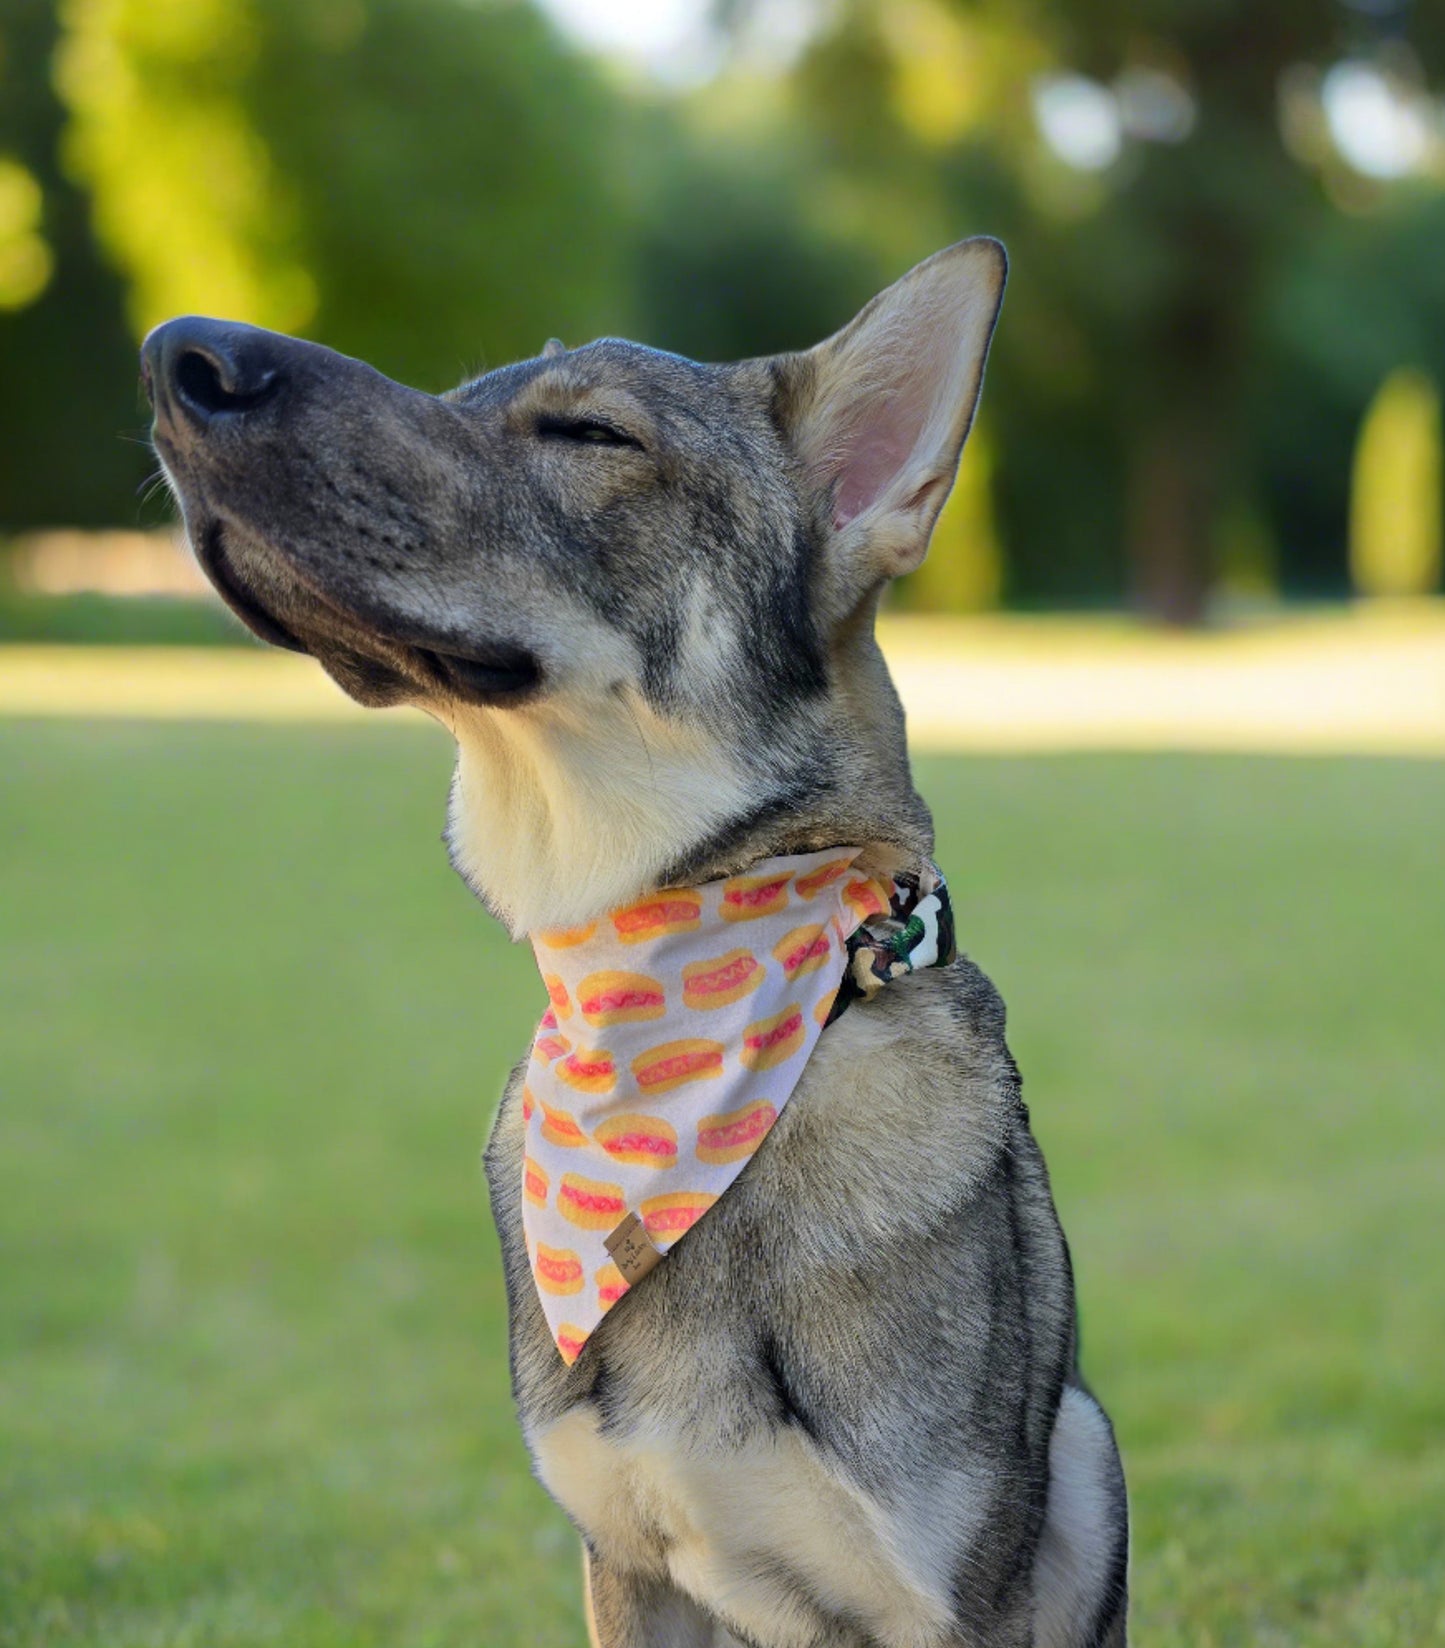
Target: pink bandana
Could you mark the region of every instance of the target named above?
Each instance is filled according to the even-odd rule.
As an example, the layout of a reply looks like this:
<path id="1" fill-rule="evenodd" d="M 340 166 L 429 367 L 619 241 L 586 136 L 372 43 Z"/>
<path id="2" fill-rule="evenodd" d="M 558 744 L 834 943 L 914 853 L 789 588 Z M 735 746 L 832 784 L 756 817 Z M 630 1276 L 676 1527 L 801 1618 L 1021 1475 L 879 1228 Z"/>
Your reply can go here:
<path id="1" fill-rule="evenodd" d="M 909 914 L 882 923 L 875 941 L 872 919 L 899 911 L 904 886 L 867 879 L 852 869 L 860 849 L 837 849 L 764 861 L 747 874 L 690 888 L 663 889 L 584 928 L 536 934 L 533 945 L 551 1003 L 536 1035 L 522 1095 L 526 1138 L 523 1215 L 527 1250 L 545 1315 L 564 1361 L 573 1362 L 601 1318 L 718 1200 L 757 1150 L 788 1101 L 845 982 L 845 998 L 868 993 L 897 972 L 952 958 L 951 926 L 942 882 L 930 868 L 907 884 Z M 848 940 L 865 920 L 871 931 L 850 965 Z"/>

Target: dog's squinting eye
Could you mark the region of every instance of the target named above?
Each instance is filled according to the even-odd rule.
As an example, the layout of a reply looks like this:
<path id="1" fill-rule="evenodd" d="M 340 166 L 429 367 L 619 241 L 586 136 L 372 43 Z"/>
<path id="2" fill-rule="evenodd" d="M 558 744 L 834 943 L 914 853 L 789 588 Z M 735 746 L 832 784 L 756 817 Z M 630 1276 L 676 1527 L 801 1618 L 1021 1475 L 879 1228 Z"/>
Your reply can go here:
<path id="1" fill-rule="evenodd" d="M 554 415 L 545 415 L 538 419 L 537 432 L 542 438 L 568 441 L 580 444 L 625 447 L 641 450 L 643 445 L 637 438 L 611 424 L 594 418 L 566 417 Z"/>

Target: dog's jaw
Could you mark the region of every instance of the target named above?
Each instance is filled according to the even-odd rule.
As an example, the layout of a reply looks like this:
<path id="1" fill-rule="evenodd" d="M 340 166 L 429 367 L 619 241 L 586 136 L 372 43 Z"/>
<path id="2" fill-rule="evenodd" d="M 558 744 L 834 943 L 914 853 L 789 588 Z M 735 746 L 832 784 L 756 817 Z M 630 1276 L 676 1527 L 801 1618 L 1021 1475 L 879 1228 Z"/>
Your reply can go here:
<path id="1" fill-rule="evenodd" d="M 581 715 L 557 699 L 498 713 L 464 707 L 437 713 L 457 738 L 458 758 L 450 799 L 447 840 L 453 863 L 468 884 L 516 937 L 547 928 L 579 924 L 652 888 L 690 845 L 753 809 L 757 799 L 747 775 L 698 729 L 662 716 L 628 686 L 605 696 Z"/>

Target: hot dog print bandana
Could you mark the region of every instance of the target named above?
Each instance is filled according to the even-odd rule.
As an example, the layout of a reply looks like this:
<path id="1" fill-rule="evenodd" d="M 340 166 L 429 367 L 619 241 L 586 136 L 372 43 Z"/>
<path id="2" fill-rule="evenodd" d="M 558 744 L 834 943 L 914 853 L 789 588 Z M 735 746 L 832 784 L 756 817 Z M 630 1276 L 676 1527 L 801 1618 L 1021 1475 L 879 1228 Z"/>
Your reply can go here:
<path id="1" fill-rule="evenodd" d="M 525 1133 L 523 1220 L 527 1250 L 545 1315 L 564 1361 L 573 1362 L 602 1316 L 714 1205 L 762 1143 L 790 1097 L 823 1028 L 847 1006 L 905 972 L 954 959 L 953 924 L 944 881 L 933 866 L 892 883 L 868 878 L 853 869 L 860 850 L 845 848 L 763 861 L 746 874 L 689 888 L 665 888 L 582 928 L 535 934 L 534 948 L 550 1003 L 535 1036 L 522 1093 Z"/>

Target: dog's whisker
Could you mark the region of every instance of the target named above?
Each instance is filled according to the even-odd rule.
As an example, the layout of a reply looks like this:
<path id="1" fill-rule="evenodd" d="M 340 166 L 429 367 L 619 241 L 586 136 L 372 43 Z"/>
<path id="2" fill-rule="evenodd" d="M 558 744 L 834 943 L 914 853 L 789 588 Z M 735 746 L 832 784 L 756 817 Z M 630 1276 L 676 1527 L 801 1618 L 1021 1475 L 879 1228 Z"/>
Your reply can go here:
<path id="1" fill-rule="evenodd" d="M 158 471 L 141 482 L 137 489 L 137 493 L 143 506 L 148 504 L 165 491 L 168 485 L 168 478 L 163 471 Z"/>

